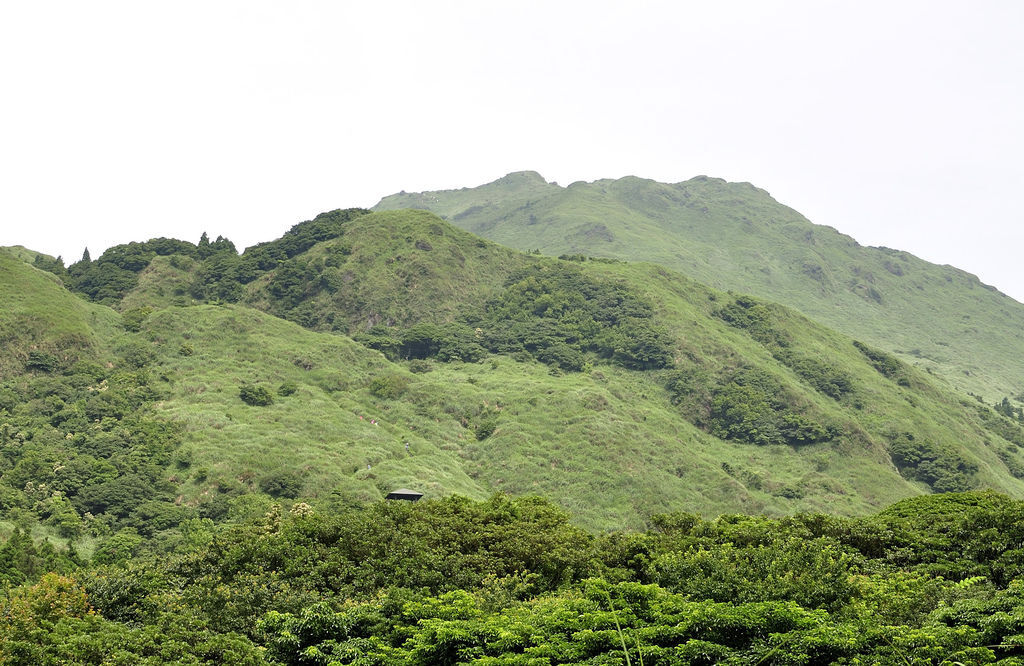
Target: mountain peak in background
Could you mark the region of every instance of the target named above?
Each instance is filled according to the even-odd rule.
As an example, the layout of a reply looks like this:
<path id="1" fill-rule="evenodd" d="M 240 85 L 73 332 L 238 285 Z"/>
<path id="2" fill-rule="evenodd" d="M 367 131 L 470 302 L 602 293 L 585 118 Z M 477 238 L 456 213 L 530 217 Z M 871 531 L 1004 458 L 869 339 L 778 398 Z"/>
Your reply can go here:
<path id="1" fill-rule="evenodd" d="M 746 293 L 790 306 L 831 327 L 897 354 L 902 359 L 945 378 L 954 388 L 992 400 L 1024 392 L 1024 306 L 963 270 L 927 262 L 907 252 L 881 247 L 866 247 L 831 227 L 815 224 L 754 185 L 701 176 L 672 185 L 634 176 L 558 186 L 532 171 L 513 173 L 477 188 L 394 195 L 383 198 L 374 209 L 427 208 L 463 229 L 510 247 L 552 255 L 574 254 L 658 263 L 720 289 Z"/>

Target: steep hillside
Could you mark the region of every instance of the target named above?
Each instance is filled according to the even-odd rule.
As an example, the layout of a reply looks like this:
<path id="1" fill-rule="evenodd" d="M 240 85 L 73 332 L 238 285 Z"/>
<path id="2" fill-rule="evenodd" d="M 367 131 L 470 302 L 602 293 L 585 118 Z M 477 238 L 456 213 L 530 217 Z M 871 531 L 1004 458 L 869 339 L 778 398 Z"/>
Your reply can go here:
<path id="1" fill-rule="evenodd" d="M 290 469 L 304 479 L 302 494 L 371 498 L 394 484 L 422 486 L 432 493 L 542 492 L 595 525 L 635 524 L 643 515 L 684 505 L 700 512 L 828 510 L 854 514 L 917 493 L 992 486 L 1019 495 L 1024 471 L 1024 433 L 1016 421 L 950 391 L 933 377 L 879 350 L 822 327 L 784 307 L 723 293 L 656 266 L 608 261 L 556 260 L 512 251 L 476 238 L 421 210 L 358 215 L 337 228 L 336 234 L 277 265 L 244 286 L 243 301 L 311 328 L 353 334 L 362 347 L 336 335 L 305 332 L 240 307 L 158 309 L 142 324 L 142 333 L 168 340 L 165 360 L 191 388 L 177 388 L 165 404 L 170 413 L 208 415 L 212 422 L 195 428 L 196 456 L 207 475 L 189 491 L 197 496 L 215 487 L 257 491 L 260 477 L 275 469 Z M 303 393 L 301 402 L 282 398 L 264 410 L 243 406 L 235 387 L 248 381 L 272 388 L 293 381 Z M 430 466 L 405 454 L 404 445 L 431 453 Z M 259 445 L 235 446 L 239 433 L 249 433 Z M 148 280 L 124 298 L 142 300 Z M 179 338 L 196 356 L 176 356 Z"/>
<path id="2" fill-rule="evenodd" d="M 892 355 L 823 327 L 782 306 L 722 292 L 655 265 L 525 255 L 477 238 L 422 210 L 375 213 L 336 211 L 294 228 L 286 237 L 236 255 L 222 238 L 219 249 L 164 239 L 114 248 L 92 263 L 68 267 L 68 278 L 122 311 L 86 304 L 50 276 L 10 258 L 7 289 L 30 282 L 22 309 L 76 313 L 84 336 L 93 341 L 84 363 L 18 366 L 0 396 L 16 437 L 3 440 L 10 467 L 0 478 L 9 502 L 74 535 L 86 525 L 106 525 L 107 535 L 148 523 L 153 515 L 166 530 L 198 517 L 220 519 L 262 515 L 272 501 L 306 500 L 320 506 L 362 504 L 400 485 L 434 496 L 458 493 L 481 499 L 495 491 L 543 494 L 573 511 L 581 523 L 600 528 L 635 526 L 661 511 L 792 513 L 811 509 L 855 515 L 915 494 L 991 487 L 1024 497 L 1024 432 L 1019 421 L 952 392 L 935 378 Z M 60 488 L 61 499 L 37 499 L 41 488 Z M 68 470 L 102 470 L 65 479 Z M 135 457 L 150 461 L 136 473 Z"/>
<path id="3" fill-rule="evenodd" d="M 87 303 L 67 292 L 59 279 L 26 263 L 38 255 L 24 251 L 17 256 L 0 247 L 0 356 L 0 379 L 22 371 L 26 365 L 53 368 L 70 365 L 82 354 L 96 353 L 100 347 L 98 338 L 117 321 L 117 315 L 109 309 Z"/>
<path id="4" fill-rule="evenodd" d="M 956 268 L 934 265 L 895 249 L 864 247 L 830 227 L 816 225 L 754 186 L 702 177 L 671 185 L 633 177 L 560 186 L 544 182 L 537 173 L 523 171 L 473 189 L 391 195 L 375 206 L 379 210 L 413 207 L 431 210 L 457 226 L 508 246 L 554 255 L 573 254 L 656 262 L 715 287 L 748 293 L 793 307 L 822 323 L 898 355 L 902 359 L 943 376 L 957 390 L 983 395 L 988 402 L 1024 394 L 1024 306 Z"/>
<path id="5" fill-rule="evenodd" d="M 312 328 L 341 331 L 352 334 L 380 325 L 401 326 L 421 321 L 446 322 L 481 306 L 485 299 L 499 291 L 509 273 L 525 265 L 528 258 L 455 228 L 425 211 L 381 212 L 357 217 L 341 226 L 336 236 L 293 256 L 246 286 L 244 302 Z"/>

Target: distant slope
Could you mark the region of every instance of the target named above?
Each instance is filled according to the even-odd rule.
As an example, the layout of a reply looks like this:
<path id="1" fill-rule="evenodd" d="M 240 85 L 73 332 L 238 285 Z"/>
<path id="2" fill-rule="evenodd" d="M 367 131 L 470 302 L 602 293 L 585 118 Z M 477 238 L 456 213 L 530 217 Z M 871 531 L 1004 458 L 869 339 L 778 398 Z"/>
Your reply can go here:
<path id="1" fill-rule="evenodd" d="M 718 288 L 748 293 L 793 307 L 831 327 L 898 354 L 901 358 L 942 375 L 957 389 L 982 395 L 990 402 L 1024 393 L 1024 306 L 959 269 L 928 263 L 902 251 L 862 246 L 832 228 L 814 224 L 752 185 L 699 177 L 673 185 L 632 177 L 560 186 L 546 182 L 535 172 L 520 172 L 476 188 L 415 194 L 403 193 L 385 197 L 375 209 L 419 208 L 431 210 L 462 228 L 508 246 L 552 255 L 575 254 L 656 262 Z"/>
<path id="2" fill-rule="evenodd" d="M 20 260 L 31 264 L 38 257 L 42 257 L 46 259 L 53 260 L 54 258 L 39 252 L 34 251 L 19 245 L 13 246 L 3 246 L 0 250 L 7 252 L 10 255 Z"/>

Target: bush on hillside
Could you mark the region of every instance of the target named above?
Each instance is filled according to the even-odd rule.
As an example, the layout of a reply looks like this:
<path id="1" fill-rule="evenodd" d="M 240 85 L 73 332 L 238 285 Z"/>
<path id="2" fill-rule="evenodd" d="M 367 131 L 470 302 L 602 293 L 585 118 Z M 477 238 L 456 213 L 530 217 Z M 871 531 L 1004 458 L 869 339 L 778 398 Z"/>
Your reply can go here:
<path id="1" fill-rule="evenodd" d="M 906 478 L 922 482 L 928 485 L 937 493 L 968 491 L 974 486 L 973 474 L 978 471 L 977 465 L 968 461 L 951 447 L 939 445 L 927 439 L 916 437 L 910 432 L 902 432 L 891 435 L 890 454 L 893 462 L 902 475 Z"/>
<path id="2" fill-rule="evenodd" d="M 746 296 L 738 296 L 734 302 L 714 311 L 713 315 L 721 319 L 733 327 L 744 330 L 754 339 L 764 345 L 775 348 L 786 348 L 791 344 L 786 332 L 775 327 L 771 310 L 753 298 Z"/>
<path id="3" fill-rule="evenodd" d="M 900 386 L 910 386 L 907 366 L 900 361 L 900 360 L 888 353 L 870 347 L 858 341 L 854 341 L 853 344 L 869 361 L 874 368 L 882 375 L 897 382 Z"/>
<path id="4" fill-rule="evenodd" d="M 26 370 L 32 370 L 44 372 L 52 372 L 57 369 L 59 362 L 58 357 L 51 353 L 37 350 L 29 351 L 28 359 L 25 365 Z"/>
<path id="5" fill-rule="evenodd" d="M 135 308 L 122 314 L 122 325 L 125 330 L 129 332 L 140 332 L 142 324 L 145 320 L 153 311 L 153 307 L 145 306 L 146 307 Z"/>
<path id="6" fill-rule="evenodd" d="M 131 340 L 118 348 L 118 352 L 127 367 L 137 369 L 143 368 L 156 360 L 156 353 L 150 345 L 135 340 Z"/>
<path id="7" fill-rule="evenodd" d="M 837 400 L 852 391 L 854 386 L 852 375 L 826 362 L 788 352 L 778 355 L 777 358 L 789 367 L 802 379 L 822 394 Z"/>
<path id="8" fill-rule="evenodd" d="M 240 388 L 239 395 L 243 402 L 251 406 L 267 406 L 273 404 L 273 396 L 269 390 L 263 386 L 248 384 L 243 384 Z"/>
<path id="9" fill-rule="evenodd" d="M 408 390 L 409 380 L 407 377 L 396 374 L 391 374 L 375 378 L 370 384 L 369 389 L 373 396 L 383 399 L 394 399 L 399 397 Z"/>
<path id="10" fill-rule="evenodd" d="M 488 417 L 478 423 L 474 430 L 475 437 L 479 441 L 485 440 L 493 434 L 497 427 L 497 419 L 492 417 Z"/>
<path id="11" fill-rule="evenodd" d="M 265 476 L 260 480 L 259 485 L 261 491 L 274 497 L 297 498 L 301 492 L 303 484 L 302 476 L 298 472 L 280 471 L 275 471 Z"/>
<path id="12" fill-rule="evenodd" d="M 796 411 L 793 406 L 795 398 L 788 393 L 780 381 L 766 372 L 753 369 L 739 371 L 726 385 L 713 390 L 710 414 L 710 431 L 723 439 L 735 440 L 761 445 L 783 444 L 796 445 L 807 444 L 832 439 L 840 433 L 839 429 L 831 425 L 818 423 L 809 415 Z"/>
<path id="13" fill-rule="evenodd" d="M 441 324 L 419 323 L 401 333 L 399 351 L 401 357 L 407 359 L 417 359 L 436 358 L 441 361 L 455 361 L 474 362 L 486 356 L 486 350 L 478 343 L 475 331 L 465 324 Z"/>

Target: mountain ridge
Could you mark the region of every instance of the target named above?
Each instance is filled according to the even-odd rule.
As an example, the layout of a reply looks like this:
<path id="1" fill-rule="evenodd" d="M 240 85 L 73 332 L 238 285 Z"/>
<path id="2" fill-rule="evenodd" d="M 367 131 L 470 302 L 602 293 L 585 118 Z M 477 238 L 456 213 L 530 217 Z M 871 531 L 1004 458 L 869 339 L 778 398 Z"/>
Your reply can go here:
<path id="1" fill-rule="evenodd" d="M 960 391 L 979 394 L 990 400 L 1022 394 L 1024 369 L 1024 306 L 960 268 L 932 264 L 903 251 L 865 245 L 831 227 L 815 224 L 795 210 L 772 199 L 767 192 L 748 183 L 733 183 L 702 176 L 670 185 L 635 177 L 574 183 L 566 187 L 544 182 L 536 172 L 518 172 L 478 187 L 383 197 L 376 210 L 410 207 L 430 209 L 458 226 L 510 247 L 552 255 L 577 254 L 659 263 L 713 286 L 783 303 L 827 324 L 940 374 Z"/>

